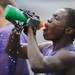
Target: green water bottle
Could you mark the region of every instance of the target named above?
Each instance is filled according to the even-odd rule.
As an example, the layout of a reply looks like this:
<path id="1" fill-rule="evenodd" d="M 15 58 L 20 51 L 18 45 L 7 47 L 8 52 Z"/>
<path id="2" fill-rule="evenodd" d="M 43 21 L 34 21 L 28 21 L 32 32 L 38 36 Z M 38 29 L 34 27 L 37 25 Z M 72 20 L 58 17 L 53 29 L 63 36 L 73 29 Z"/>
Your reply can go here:
<path id="1" fill-rule="evenodd" d="M 38 26 L 38 28 L 42 28 L 44 25 L 44 23 L 42 21 L 34 19 L 32 19 L 25 13 L 27 12 L 24 12 L 21 10 L 11 5 L 7 5 L 5 9 L 4 16 L 5 14 L 6 19 L 7 19 L 12 22 L 16 21 L 16 20 L 27 24 L 27 23 L 31 25 Z M 18 25 L 18 27 L 22 27 L 20 26 Z"/>
<path id="2" fill-rule="evenodd" d="M 19 9 L 13 6 L 9 5 L 7 5 L 7 8 L 6 6 L 4 14 L 6 18 L 6 19 L 14 21 L 16 20 L 26 23 L 28 19 L 28 16 L 25 14 L 22 13 L 24 12 Z"/>

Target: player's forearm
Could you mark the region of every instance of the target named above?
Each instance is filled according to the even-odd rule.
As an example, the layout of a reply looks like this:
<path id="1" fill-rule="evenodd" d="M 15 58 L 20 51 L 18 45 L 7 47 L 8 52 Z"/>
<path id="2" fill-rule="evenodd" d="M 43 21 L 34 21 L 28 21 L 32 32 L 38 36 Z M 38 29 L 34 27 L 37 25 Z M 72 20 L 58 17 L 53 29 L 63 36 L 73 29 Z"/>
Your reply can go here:
<path id="1" fill-rule="evenodd" d="M 19 57 L 22 58 L 28 59 L 27 53 L 27 49 L 28 43 L 25 43 L 21 44 L 21 49 L 19 53 Z"/>
<path id="2" fill-rule="evenodd" d="M 30 28 L 29 30 L 28 37 L 29 37 L 28 44 L 27 50 L 28 48 L 27 53 L 28 51 L 28 58 L 30 62 L 32 68 L 38 67 L 42 67 L 43 65 L 43 56 L 40 51 L 38 47 L 37 42 L 36 42 L 34 37 L 33 32 Z"/>
<path id="3" fill-rule="evenodd" d="M 27 58 L 27 48 L 24 44 L 24 46 L 20 45 L 20 33 L 17 33 L 16 29 L 13 29 L 11 34 L 10 34 L 8 42 L 6 47 L 6 51 L 10 56 L 14 56 L 15 58 L 15 56 L 25 58 Z"/>

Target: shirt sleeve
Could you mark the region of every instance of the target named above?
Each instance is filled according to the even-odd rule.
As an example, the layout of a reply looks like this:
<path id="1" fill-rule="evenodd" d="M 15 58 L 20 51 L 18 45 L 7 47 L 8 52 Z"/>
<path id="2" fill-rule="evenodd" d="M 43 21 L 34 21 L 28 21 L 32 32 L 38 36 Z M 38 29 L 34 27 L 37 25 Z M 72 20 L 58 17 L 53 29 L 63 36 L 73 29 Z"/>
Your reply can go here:
<path id="1" fill-rule="evenodd" d="M 0 33 L 0 51 L 6 50 L 5 49 L 8 41 L 9 35 L 11 33 L 7 32 L 9 33 L 5 32 L 1 32 L 3 33 Z"/>
<path id="2" fill-rule="evenodd" d="M 20 37 L 20 43 L 27 43 L 28 41 L 28 37 L 22 30 Z"/>

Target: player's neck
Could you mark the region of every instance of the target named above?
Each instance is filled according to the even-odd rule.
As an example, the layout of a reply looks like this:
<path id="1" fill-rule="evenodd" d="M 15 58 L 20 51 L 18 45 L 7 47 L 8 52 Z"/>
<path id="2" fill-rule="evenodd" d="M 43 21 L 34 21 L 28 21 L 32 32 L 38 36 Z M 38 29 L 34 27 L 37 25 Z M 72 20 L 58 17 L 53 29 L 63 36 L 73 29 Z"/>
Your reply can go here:
<path id="1" fill-rule="evenodd" d="M 58 50 L 65 47 L 66 46 L 73 43 L 73 42 L 70 38 L 64 39 L 66 38 L 59 40 L 60 41 L 53 42 L 53 50 Z"/>
<path id="2" fill-rule="evenodd" d="M 6 26 L 8 22 L 9 21 L 4 18 L 4 17 L 0 17 L 0 28 Z"/>

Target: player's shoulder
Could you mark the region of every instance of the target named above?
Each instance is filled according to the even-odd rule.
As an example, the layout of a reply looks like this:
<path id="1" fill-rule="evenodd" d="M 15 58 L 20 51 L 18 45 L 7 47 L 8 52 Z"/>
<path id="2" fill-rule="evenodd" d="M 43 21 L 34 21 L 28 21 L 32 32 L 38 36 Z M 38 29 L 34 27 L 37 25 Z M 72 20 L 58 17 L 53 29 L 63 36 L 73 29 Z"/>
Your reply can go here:
<path id="1" fill-rule="evenodd" d="M 58 57 L 63 59 L 66 58 L 75 58 L 75 52 L 71 50 L 65 49 L 67 48 L 61 48 L 63 49 L 58 50 L 56 54 L 57 57 L 58 55 Z"/>

